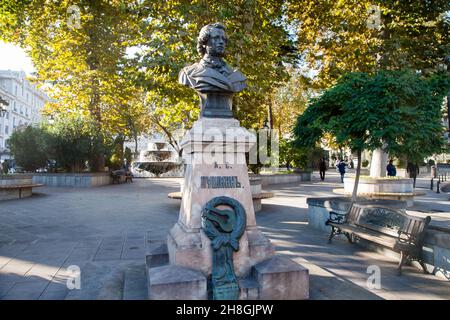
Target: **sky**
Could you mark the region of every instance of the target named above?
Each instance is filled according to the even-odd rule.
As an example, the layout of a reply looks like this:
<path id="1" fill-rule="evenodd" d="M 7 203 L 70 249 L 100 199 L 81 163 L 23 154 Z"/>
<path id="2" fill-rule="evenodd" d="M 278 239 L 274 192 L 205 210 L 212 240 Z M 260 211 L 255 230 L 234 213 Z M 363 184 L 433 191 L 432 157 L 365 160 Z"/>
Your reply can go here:
<path id="1" fill-rule="evenodd" d="M 31 60 L 25 52 L 24 50 L 17 46 L 9 43 L 5 43 L 0 41 L 0 70 L 7 70 L 9 69 L 15 71 L 24 71 L 28 75 L 35 71 L 33 64 Z"/>

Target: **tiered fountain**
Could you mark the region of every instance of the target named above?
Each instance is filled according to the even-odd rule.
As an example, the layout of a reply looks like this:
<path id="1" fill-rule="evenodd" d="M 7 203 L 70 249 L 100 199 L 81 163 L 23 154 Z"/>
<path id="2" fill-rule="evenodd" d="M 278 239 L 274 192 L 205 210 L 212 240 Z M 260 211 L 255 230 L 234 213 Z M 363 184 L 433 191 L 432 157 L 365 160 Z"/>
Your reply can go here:
<path id="1" fill-rule="evenodd" d="M 167 143 L 163 142 L 153 142 L 154 148 L 151 150 L 141 151 L 138 161 L 133 162 L 131 169 L 135 177 L 159 177 L 178 176 L 182 176 L 183 163 L 173 158 L 174 152 L 168 149 Z"/>

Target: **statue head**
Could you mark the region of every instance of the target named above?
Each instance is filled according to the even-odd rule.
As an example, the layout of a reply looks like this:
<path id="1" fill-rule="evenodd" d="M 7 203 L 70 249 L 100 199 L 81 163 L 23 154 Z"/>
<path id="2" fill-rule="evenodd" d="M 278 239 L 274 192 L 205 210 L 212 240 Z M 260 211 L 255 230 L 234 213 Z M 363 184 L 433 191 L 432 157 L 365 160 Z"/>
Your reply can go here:
<path id="1" fill-rule="evenodd" d="M 212 56 L 224 57 L 225 49 L 228 39 L 226 36 L 224 26 L 220 23 L 215 23 L 213 24 L 209 24 L 203 27 L 200 32 L 198 37 L 197 44 L 197 50 L 202 57 L 206 53 Z"/>

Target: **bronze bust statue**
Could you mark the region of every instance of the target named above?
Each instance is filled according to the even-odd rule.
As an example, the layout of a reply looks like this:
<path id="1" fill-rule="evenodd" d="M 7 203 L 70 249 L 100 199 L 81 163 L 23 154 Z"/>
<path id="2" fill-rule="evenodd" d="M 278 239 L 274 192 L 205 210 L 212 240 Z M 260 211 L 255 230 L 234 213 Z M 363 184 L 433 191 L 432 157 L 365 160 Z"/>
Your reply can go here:
<path id="1" fill-rule="evenodd" d="M 245 77 L 240 71 L 233 69 L 223 61 L 227 39 L 223 25 L 219 23 L 215 23 L 204 26 L 199 33 L 197 45 L 197 50 L 202 57 L 199 62 L 182 69 L 179 74 L 179 82 L 196 90 L 200 97 L 201 103 L 201 117 L 224 118 L 229 118 L 234 117 L 231 110 L 233 94 L 241 91 L 246 88 Z"/>

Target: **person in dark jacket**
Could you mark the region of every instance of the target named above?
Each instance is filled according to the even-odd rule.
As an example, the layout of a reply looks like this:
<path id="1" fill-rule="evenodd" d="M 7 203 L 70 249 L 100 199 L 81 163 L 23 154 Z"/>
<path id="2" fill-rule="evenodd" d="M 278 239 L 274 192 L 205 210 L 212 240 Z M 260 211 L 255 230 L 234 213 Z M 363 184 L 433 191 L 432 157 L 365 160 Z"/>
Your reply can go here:
<path id="1" fill-rule="evenodd" d="M 341 159 L 338 165 L 337 166 L 339 172 L 341 176 L 341 183 L 345 182 L 344 181 L 345 169 L 347 165 L 344 161 L 344 160 Z"/>
<path id="2" fill-rule="evenodd" d="M 389 176 L 396 176 L 396 168 L 393 164 L 393 160 L 390 160 L 389 163 L 386 168 L 387 174 Z"/>
<path id="3" fill-rule="evenodd" d="M 415 163 L 409 162 L 408 161 L 407 168 L 407 172 L 409 173 L 409 177 L 413 179 L 413 187 L 415 188 L 417 176 L 419 173 L 419 165 L 418 167 Z"/>
<path id="4" fill-rule="evenodd" d="M 320 175 L 321 180 L 324 181 L 325 177 L 325 172 L 327 168 L 326 167 L 326 162 L 324 158 L 322 157 L 319 163 L 319 167 Z"/>

